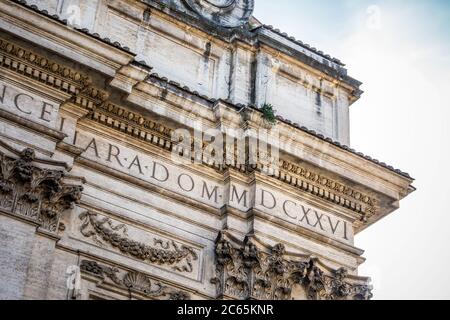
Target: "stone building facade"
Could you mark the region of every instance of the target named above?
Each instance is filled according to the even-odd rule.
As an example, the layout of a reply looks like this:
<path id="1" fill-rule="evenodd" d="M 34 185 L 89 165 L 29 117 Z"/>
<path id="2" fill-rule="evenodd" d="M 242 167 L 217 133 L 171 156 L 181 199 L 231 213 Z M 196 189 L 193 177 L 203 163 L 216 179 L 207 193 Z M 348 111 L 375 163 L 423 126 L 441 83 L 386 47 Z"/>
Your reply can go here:
<path id="1" fill-rule="evenodd" d="M 253 18 L 254 0 L 41 0 L 0 0 L 0 299 L 371 299 L 370 279 L 358 276 L 358 267 L 364 262 L 363 251 L 355 247 L 353 236 L 399 208 L 399 201 L 414 191 L 413 179 L 407 174 L 353 150 L 349 146 L 349 106 L 361 97 L 360 82 L 349 76 L 342 62 Z M 213 147 L 212 130 L 234 144 L 219 144 L 222 150 Z M 176 161 L 176 155 L 192 162 Z M 249 151 L 256 140 L 257 152 Z M 180 129 L 190 137 L 178 136 Z M 238 151 L 238 140 L 245 152 Z"/>

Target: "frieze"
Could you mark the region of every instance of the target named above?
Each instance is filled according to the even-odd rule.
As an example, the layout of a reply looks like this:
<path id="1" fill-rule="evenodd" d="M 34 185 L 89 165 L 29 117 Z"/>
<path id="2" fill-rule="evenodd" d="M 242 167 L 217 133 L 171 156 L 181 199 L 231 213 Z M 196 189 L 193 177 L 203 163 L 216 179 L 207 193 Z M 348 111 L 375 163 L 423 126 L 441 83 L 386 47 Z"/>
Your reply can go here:
<path id="1" fill-rule="evenodd" d="M 9 114 L 13 114 L 25 119 L 44 126 L 51 129 L 56 129 L 58 117 L 58 106 L 52 101 L 22 88 L 16 85 L 0 79 L 0 109 L 5 110 Z"/>
<path id="2" fill-rule="evenodd" d="M 353 237 L 352 218 L 346 218 L 340 217 L 324 206 L 295 196 L 295 192 L 291 194 L 271 188 L 264 183 L 268 179 L 264 176 L 255 174 L 255 185 L 240 185 L 233 182 L 228 184 L 224 181 L 207 178 L 200 172 L 178 166 L 148 153 L 138 152 L 134 149 L 91 134 L 92 133 L 79 131 L 77 135 L 76 144 L 79 148 L 85 150 L 78 161 L 93 168 L 107 172 L 125 180 L 133 179 L 137 183 L 144 183 L 157 194 L 167 195 L 168 190 L 171 194 L 172 198 L 190 204 L 217 215 L 225 205 L 246 212 L 255 208 L 255 213 L 272 216 L 276 221 L 297 232 L 306 229 L 330 238 L 349 244 L 353 244 Z"/>
<path id="3" fill-rule="evenodd" d="M 80 229 L 80 233 L 87 238 L 91 238 L 96 242 L 100 244 L 107 244 L 134 258 L 157 265 L 165 266 L 169 266 L 174 270 L 181 273 L 192 273 L 194 270 L 193 261 L 198 261 L 198 255 L 194 249 L 185 245 L 178 244 L 174 241 L 170 241 L 154 238 L 152 245 L 130 239 L 127 233 L 127 227 L 123 224 L 116 224 L 110 219 L 106 217 L 102 217 L 95 213 L 90 212 L 86 212 L 78 216 L 82 222 Z"/>
<path id="4" fill-rule="evenodd" d="M 60 218 L 64 211 L 73 207 L 80 199 L 83 188 L 81 186 L 68 184 L 64 183 L 65 172 L 56 170 L 43 169 L 34 165 L 35 155 L 34 150 L 28 148 L 23 150 L 18 158 L 11 158 L 0 151 L 0 208 L 10 213 L 21 215 L 36 221 L 42 228 L 51 232 L 57 232 Z"/>
<path id="5" fill-rule="evenodd" d="M 217 287 L 219 297 L 229 297 L 234 299 L 281 300 L 306 299 L 313 300 L 369 300 L 372 296 L 371 289 L 366 280 L 350 279 L 348 272 L 345 268 L 334 270 L 322 267 L 318 259 L 311 257 L 304 257 L 293 260 L 288 259 L 284 245 L 278 244 L 270 248 L 261 249 L 253 238 L 247 237 L 243 244 L 238 244 L 227 236 L 226 232 L 221 232 L 217 240 L 215 249 L 216 259 L 216 277 L 211 280 Z M 304 296 L 297 293 L 303 292 Z"/>
<path id="6" fill-rule="evenodd" d="M 186 292 L 172 288 L 161 283 L 142 273 L 134 271 L 130 272 L 122 271 L 119 268 L 101 265 L 95 261 L 83 260 L 80 265 L 80 269 L 83 273 L 88 274 L 100 279 L 101 281 L 118 287 L 141 295 L 149 299 L 184 300 L 190 300 L 190 295 Z"/>
<path id="7" fill-rule="evenodd" d="M 286 160 L 280 159 L 278 165 L 279 170 L 271 176 L 285 183 L 292 185 L 321 198 L 355 212 L 360 215 L 362 221 L 367 221 L 368 218 L 376 213 L 376 199 L 370 197 L 364 193 L 349 187 L 335 180 L 302 167 Z M 102 124 L 138 139 L 146 141 L 157 147 L 162 148 L 170 152 L 179 147 L 173 142 L 171 136 L 173 130 L 163 125 L 136 113 L 131 112 L 112 104 L 107 103 L 102 105 L 91 114 L 89 118 L 94 121 Z M 222 171 L 228 168 L 233 168 L 244 173 L 250 173 L 256 171 L 262 172 L 266 164 L 264 160 L 255 165 L 240 165 L 236 158 L 239 156 L 236 152 L 231 152 L 231 157 L 234 157 L 234 161 L 230 161 L 230 152 L 224 151 L 224 164 L 217 165 L 212 159 L 206 156 L 200 157 L 202 164 L 217 170 Z M 198 155 L 192 151 L 192 161 L 198 162 Z M 192 141 L 192 150 L 197 150 L 197 146 L 198 142 Z M 203 144 L 203 150 L 207 149 L 209 145 Z"/>
<path id="8" fill-rule="evenodd" d="M 280 219 L 290 223 L 307 229 L 345 243 L 353 243 L 354 234 L 351 222 L 328 211 L 290 196 L 286 192 L 269 189 L 257 184 L 255 192 L 255 209 L 258 211 Z"/>
<path id="9" fill-rule="evenodd" d="M 296 184 L 301 187 L 306 191 L 311 190 L 314 194 L 314 189 L 311 189 L 310 184 L 313 184 L 314 188 L 318 188 L 317 194 L 323 198 L 326 198 L 347 208 L 362 214 L 361 220 L 365 221 L 376 213 L 376 208 L 377 200 L 360 191 L 354 189 L 324 175 L 312 171 L 288 161 L 280 159 L 280 169 L 292 176 L 283 176 L 279 174 L 278 178 L 282 180 L 289 180 L 294 183 L 293 178 L 297 177 Z M 349 200 L 348 198 L 352 198 L 354 200 Z M 301 177 L 301 181 L 297 180 Z"/>
<path id="10" fill-rule="evenodd" d="M 182 167 L 148 152 L 136 151 L 135 148 L 114 142 L 89 132 L 77 131 L 73 144 L 81 149 L 85 150 L 78 161 L 86 163 L 101 170 L 105 169 L 109 172 L 125 174 L 139 180 L 139 182 L 149 183 L 154 186 L 177 193 L 173 196 L 182 195 L 184 199 L 189 200 L 208 205 L 211 210 L 214 208 L 219 209 L 224 205 L 225 195 L 221 184 L 215 180 Z"/>
<path id="11" fill-rule="evenodd" d="M 78 72 L 56 63 L 22 48 L 5 40 L 0 39 L 0 65 L 34 79 L 73 94 L 70 100 L 80 107 L 89 111 L 89 119 L 138 139 L 143 140 L 157 147 L 162 148 L 170 152 L 179 147 L 171 140 L 172 129 L 139 114 L 130 111 L 106 101 L 109 94 L 90 85 L 90 81 L 88 77 Z M 279 169 L 272 177 L 333 203 L 355 212 L 360 215 L 361 221 L 365 222 L 377 212 L 377 200 L 366 194 L 328 177 L 312 171 L 286 160 L 280 159 L 278 165 Z M 245 173 L 262 170 L 263 165 L 239 165 L 237 161 L 229 161 L 230 155 L 224 152 L 226 158 L 225 165 L 217 165 L 208 157 L 203 157 L 203 165 L 222 171 L 228 168 L 233 168 Z M 192 149 L 196 151 L 195 141 L 192 141 Z M 209 148 L 206 143 L 202 149 Z M 193 157 L 197 156 L 193 152 Z M 64 130 L 63 124 L 61 130 Z"/>

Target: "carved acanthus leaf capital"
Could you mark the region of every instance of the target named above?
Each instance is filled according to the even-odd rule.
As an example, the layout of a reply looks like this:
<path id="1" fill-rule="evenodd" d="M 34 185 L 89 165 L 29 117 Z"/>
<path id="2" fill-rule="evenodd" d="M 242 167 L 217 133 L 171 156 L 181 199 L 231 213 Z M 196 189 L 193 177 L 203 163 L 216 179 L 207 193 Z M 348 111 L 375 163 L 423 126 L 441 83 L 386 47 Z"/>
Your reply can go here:
<path id="1" fill-rule="evenodd" d="M 225 233 L 221 232 L 216 243 L 216 276 L 212 281 L 217 287 L 220 297 L 227 297 L 237 299 L 278 300 L 286 300 L 306 298 L 312 300 L 348 300 L 352 299 L 359 300 L 367 300 L 372 297 L 371 288 L 363 279 L 358 282 L 350 278 L 346 269 L 330 270 L 321 266 L 320 262 L 315 258 L 306 256 L 301 259 L 289 260 L 284 245 L 278 244 L 270 248 L 261 248 L 255 242 L 253 238 L 248 237 L 242 244 L 228 237 Z M 298 292 L 304 292 L 304 296 L 299 296 Z"/>
<path id="2" fill-rule="evenodd" d="M 65 172 L 61 170 L 44 169 L 35 165 L 35 151 L 27 148 L 20 152 L 17 157 L 9 156 L 0 151 L 0 208 L 8 212 L 25 216 L 34 220 L 39 223 L 42 228 L 52 232 L 56 232 L 61 214 L 66 210 L 72 208 L 74 204 L 80 200 L 83 188 L 82 186 L 68 184 L 64 182 Z"/>

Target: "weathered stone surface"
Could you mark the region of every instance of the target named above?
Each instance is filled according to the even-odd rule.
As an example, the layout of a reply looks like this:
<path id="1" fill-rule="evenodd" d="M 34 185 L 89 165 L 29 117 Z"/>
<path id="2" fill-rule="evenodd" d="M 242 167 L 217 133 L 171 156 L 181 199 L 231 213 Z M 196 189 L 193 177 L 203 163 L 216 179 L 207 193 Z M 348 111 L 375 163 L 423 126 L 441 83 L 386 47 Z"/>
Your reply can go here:
<path id="1" fill-rule="evenodd" d="M 254 9 L 254 0 L 202 0 L 198 1 L 192 0 L 184 0 L 188 6 L 203 18 L 213 24 L 229 28 L 238 27 L 247 23 Z"/>
<path id="2" fill-rule="evenodd" d="M 0 299 L 23 299 L 25 287 L 27 282 L 27 271 L 29 262 L 32 254 L 34 237 L 33 236 L 35 227 L 32 225 L 28 225 L 5 216 L 0 216 L 0 284 Z"/>
<path id="3" fill-rule="evenodd" d="M 354 235 L 398 208 L 399 201 L 415 190 L 410 176 L 359 154 L 345 146 L 349 141 L 349 106 L 360 96 L 359 83 L 347 75 L 342 63 L 251 19 L 254 1 L 125 0 L 103 1 L 22 1 L 0 0 L 0 299 L 356 299 L 371 299 L 370 279 L 358 276 L 358 266 L 364 262 L 363 251 L 354 246 Z M 253 153 L 254 142 L 263 147 Z M 267 109 L 277 111 L 268 119 Z M 179 136 L 179 128 L 189 137 Z"/>
<path id="4" fill-rule="evenodd" d="M 221 233 L 216 241 L 217 270 L 217 277 L 211 280 L 217 285 L 220 296 L 237 299 L 278 300 L 305 299 L 318 300 L 369 300 L 372 296 L 371 287 L 365 284 L 354 284 L 348 275 L 348 271 L 344 268 L 336 270 L 328 270 L 313 257 L 297 257 L 292 260 L 288 260 L 285 245 L 279 244 L 266 249 L 265 253 L 258 244 L 258 240 L 248 237 L 240 247 L 235 246 L 225 233 Z"/>

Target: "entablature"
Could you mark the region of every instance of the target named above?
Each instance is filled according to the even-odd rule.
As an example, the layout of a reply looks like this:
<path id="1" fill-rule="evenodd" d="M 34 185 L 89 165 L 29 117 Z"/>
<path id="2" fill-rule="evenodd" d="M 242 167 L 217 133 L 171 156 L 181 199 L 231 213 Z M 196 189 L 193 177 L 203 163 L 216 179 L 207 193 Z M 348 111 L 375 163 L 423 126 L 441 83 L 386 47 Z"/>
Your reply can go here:
<path id="1" fill-rule="evenodd" d="M 0 28 L 16 34 L 20 34 L 21 37 L 37 45 L 42 46 L 74 61 L 87 65 L 100 72 L 109 76 L 114 76 L 119 68 L 132 62 L 135 56 L 134 54 L 119 46 L 101 39 L 99 35 L 92 35 L 86 30 L 78 30 L 67 25 L 67 21 L 62 21 L 54 16 L 46 15 L 38 10 L 34 11 L 31 7 L 27 6 L 25 1 L 16 1 L 2 0 L 0 3 Z"/>
<path id="2" fill-rule="evenodd" d="M 66 105 L 70 105 L 71 113 L 78 108 L 79 124 L 93 122 L 110 130 L 164 150 L 169 155 L 178 145 L 172 141 L 172 134 L 178 124 L 190 129 L 198 129 L 192 120 L 200 120 L 201 124 L 209 129 L 221 128 L 224 133 L 228 133 L 232 129 L 269 129 L 269 143 L 275 140 L 270 138 L 272 134 L 280 139 L 279 147 L 282 155 L 270 177 L 298 190 L 301 194 L 306 193 L 356 215 L 359 219 L 353 221 L 356 232 L 395 209 L 399 200 L 413 190 L 411 186 L 411 178 L 364 159 L 346 147 L 336 145 L 323 136 L 316 135 L 279 118 L 276 124 L 268 125 L 257 108 L 243 105 L 236 105 L 228 101 L 210 99 L 187 88 L 151 73 L 151 68 L 132 60 L 133 56 L 123 50 L 109 48 L 117 54 L 117 62 L 111 86 L 126 93 L 124 101 L 125 107 L 107 100 L 112 89 L 104 88 L 100 89 L 91 84 L 87 75 L 48 60 L 16 45 L 10 41 L 2 40 L 0 48 L 2 67 L 18 75 L 28 78 L 36 83 L 59 90 L 72 96 L 67 100 Z M 219 164 L 200 154 L 201 163 L 219 172 L 233 168 L 245 173 L 264 172 L 265 168 L 263 162 L 253 165 L 235 166 L 235 162 Z M 76 34 L 88 42 L 93 52 L 100 52 L 93 47 L 99 46 L 104 49 L 105 43 L 83 34 Z M 161 122 L 171 122 L 174 127 L 167 127 Z M 137 105 L 142 112 L 131 111 Z M 209 146 L 205 144 L 201 150 L 202 152 Z M 66 143 L 75 137 L 65 138 Z M 69 54 L 67 58 L 74 60 L 73 56 Z M 193 150 L 197 141 L 192 141 Z M 199 159 L 194 153 L 193 160 Z M 79 63 L 86 64 L 82 58 Z M 169 105 L 172 111 L 167 113 Z M 105 74 L 99 68 L 98 72 Z"/>

